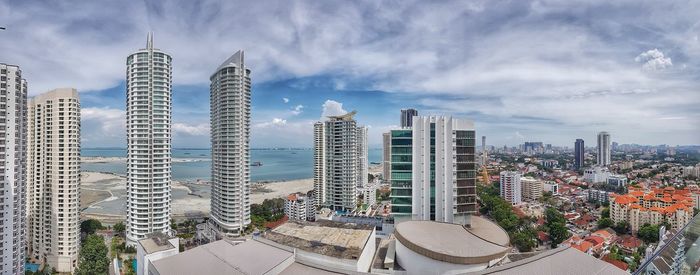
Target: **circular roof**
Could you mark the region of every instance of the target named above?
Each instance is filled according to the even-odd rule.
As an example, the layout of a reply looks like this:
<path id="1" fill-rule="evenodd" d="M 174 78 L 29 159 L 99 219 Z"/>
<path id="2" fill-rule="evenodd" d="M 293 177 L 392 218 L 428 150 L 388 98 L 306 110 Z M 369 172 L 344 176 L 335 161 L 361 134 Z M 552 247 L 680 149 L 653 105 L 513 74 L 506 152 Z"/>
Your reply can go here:
<path id="1" fill-rule="evenodd" d="M 407 221 L 397 224 L 395 228 L 395 236 L 400 243 L 415 252 L 435 260 L 458 264 L 475 264 L 486 263 L 492 260 L 501 258 L 510 250 L 509 237 L 503 229 L 494 223 L 479 216 L 471 216 L 471 227 L 468 228 L 462 225 L 430 221 Z"/>

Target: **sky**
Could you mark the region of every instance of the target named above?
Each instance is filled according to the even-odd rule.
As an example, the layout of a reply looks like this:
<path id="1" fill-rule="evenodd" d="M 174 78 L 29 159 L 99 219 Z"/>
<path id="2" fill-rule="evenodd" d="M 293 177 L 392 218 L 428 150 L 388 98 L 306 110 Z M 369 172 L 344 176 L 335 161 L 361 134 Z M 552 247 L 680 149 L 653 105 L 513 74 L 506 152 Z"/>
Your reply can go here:
<path id="1" fill-rule="evenodd" d="M 489 146 L 516 145 L 528 140 L 572 147 L 576 138 L 583 138 L 589 146 L 594 144 L 597 131 L 610 131 L 613 142 L 643 144 L 700 144 L 700 1 L 589 0 L 513 1 L 273 1 L 76 1 L 0 0 L 0 33 L 0 63 L 20 65 L 32 96 L 60 87 L 73 87 L 79 90 L 82 109 L 82 147 L 125 147 L 125 57 L 146 45 L 147 32 L 154 31 L 154 45 L 173 56 L 173 147 L 209 148 L 209 77 L 219 64 L 239 49 L 244 49 L 247 65 L 252 71 L 251 147 L 312 147 L 312 124 L 327 115 L 356 110 L 358 122 L 369 127 L 369 146 L 381 147 L 381 133 L 398 126 L 401 108 L 417 108 L 420 115 L 447 115 L 474 120 L 478 136 L 485 135 Z"/>

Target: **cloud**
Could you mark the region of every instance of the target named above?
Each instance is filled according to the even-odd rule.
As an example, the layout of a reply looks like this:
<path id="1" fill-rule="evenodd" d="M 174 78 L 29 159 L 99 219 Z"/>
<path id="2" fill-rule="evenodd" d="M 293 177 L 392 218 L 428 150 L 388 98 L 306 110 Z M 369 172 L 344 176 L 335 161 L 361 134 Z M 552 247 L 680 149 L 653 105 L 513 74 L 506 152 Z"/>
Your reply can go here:
<path id="1" fill-rule="evenodd" d="M 101 147 L 124 146 L 126 143 L 126 115 L 124 110 L 108 108 L 81 108 L 81 138 L 84 147 Z"/>
<path id="2" fill-rule="evenodd" d="M 271 121 L 259 123 L 254 125 L 254 126 L 258 128 L 262 128 L 279 127 L 284 126 L 287 124 L 287 120 L 279 118 L 273 118 Z"/>
<path id="3" fill-rule="evenodd" d="M 304 106 L 302 105 L 298 105 L 296 106 L 295 106 L 291 112 L 294 115 L 298 115 L 302 113 L 303 111 Z"/>
<path id="4" fill-rule="evenodd" d="M 191 125 L 183 123 L 173 123 L 172 126 L 173 134 L 182 134 L 194 136 L 208 136 L 210 132 L 210 123 L 204 123 L 195 125 Z"/>
<path id="5" fill-rule="evenodd" d="M 642 53 L 635 58 L 635 62 L 643 63 L 643 69 L 651 71 L 656 71 L 665 69 L 673 65 L 672 61 L 670 57 L 665 57 L 663 53 L 657 49 L 653 49 Z"/>
<path id="6" fill-rule="evenodd" d="M 347 111 L 343 109 L 343 104 L 339 102 L 332 100 L 326 100 L 322 106 L 322 111 L 321 120 L 327 120 L 328 115 L 329 116 L 333 116 L 342 115 L 348 113 Z"/>
<path id="7" fill-rule="evenodd" d="M 285 98 L 287 97 L 283 98 L 282 99 L 284 103 L 288 103 L 290 101 L 289 98 Z"/>

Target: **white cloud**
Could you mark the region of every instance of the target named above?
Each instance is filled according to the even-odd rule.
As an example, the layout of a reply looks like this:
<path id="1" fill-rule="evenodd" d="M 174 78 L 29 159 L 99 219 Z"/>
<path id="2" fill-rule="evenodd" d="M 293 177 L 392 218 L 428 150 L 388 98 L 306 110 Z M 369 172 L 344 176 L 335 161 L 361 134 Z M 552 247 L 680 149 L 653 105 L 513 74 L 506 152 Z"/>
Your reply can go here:
<path id="1" fill-rule="evenodd" d="M 117 109 L 105 108 L 81 108 L 81 137 L 84 147 L 99 147 L 122 146 L 126 143 L 126 116 L 125 111 Z"/>
<path id="2" fill-rule="evenodd" d="M 642 53 L 635 58 L 635 62 L 644 63 L 642 65 L 645 70 L 654 71 L 662 70 L 672 66 L 673 65 L 672 61 L 670 57 L 665 57 L 663 52 L 662 52 L 657 49 L 653 49 Z"/>
<path id="3" fill-rule="evenodd" d="M 284 126 L 287 124 L 287 120 L 280 118 L 273 118 L 271 121 L 259 123 L 254 125 L 255 127 L 262 128 L 279 127 Z"/>
<path id="4" fill-rule="evenodd" d="M 173 134 L 182 134 L 194 136 L 208 136 L 210 132 L 210 127 L 209 123 L 204 123 L 193 125 L 182 123 L 173 123 L 172 126 Z"/>
<path id="5" fill-rule="evenodd" d="M 285 98 L 287 97 L 283 98 L 282 99 L 284 103 L 288 103 L 290 101 L 289 98 Z"/>
<path id="6" fill-rule="evenodd" d="M 294 115 L 298 115 L 302 113 L 303 111 L 304 106 L 302 105 L 298 105 L 296 106 L 295 106 L 291 112 Z"/>
<path id="7" fill-rule="evenodd" d="M 342 115 L 348 113 L 347 111 L 343 109 L 343 104 L 339 102 L 332 100 L 326 100 L 322 106 L 322 111 L 321 120 L 327 120 L 328 115 L 329 116 L 333 116 Z"/>

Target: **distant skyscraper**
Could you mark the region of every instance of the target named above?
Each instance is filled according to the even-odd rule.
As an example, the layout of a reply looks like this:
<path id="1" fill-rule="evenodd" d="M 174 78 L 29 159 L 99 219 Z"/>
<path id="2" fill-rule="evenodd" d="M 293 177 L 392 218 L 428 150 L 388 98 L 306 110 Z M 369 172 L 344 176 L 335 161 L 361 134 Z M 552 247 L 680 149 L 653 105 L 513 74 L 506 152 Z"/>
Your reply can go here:
<path id="1" fill-rule="evenodd" d="M 59 272 L 72 273 L 77 264 L 80 232 L 79 202 L 80 168 L 80 106 L 78 93 L 75 89 L 65 88 L 50 91 L 30 99 L 28 105 L 28 162 L 27 166 L 28 232 L 28 249 L 31 257 L 54 268 Z"/>
<path id="2" fill-rule="evenodd" d="M 486 152 L 486 136 L 482 136 L 482 153 L 485 152 Z"/>
<path id="3" fill-rule="evenodd" d="M 210 78 L 210 103 L 212 158 L 212 182 L 210 223 L 212 228 L 216 231 L 218 236 L 230 238 L 240 236 L 244 230 L 250 223 L 250 159 L 249 144 L 250 138 L 251 86 L 250 69 L 244 66 L 244 51 L 238 51 L 221 64 Z"/>
<path id="4" fill-rule="evenodd" d="M 367 164 L 363 163 L 367 158 L 366 146 L 367 134 L 366 128 L 359 126 L 353 118 L 355 111 L 344 115 L 328 117 L 326 121 L 315 123 L 314 128 L 314 176 L 314 186 L 315 194 L 322 196 L 321 206 L 327 207 L 333 210 L 353 210 L 357 205 L 358 186 L 364 186 L 362 182 L 366 180 Z"/>
<path id="5" fill-rule="evenodd" d="M 4 169 L 0 170 L 0 231 L 0 274 L 7 274 L 20 275 L 25 273 L 26 221 L 26 181 L 27 129 L 27 82 L 22 77 L 22 72 L 18 66 L 0 63 L 0 93 L 4 102 L 0 106 L 0 110 L 3 114 L 0 118 L 0 122 L 3 126 L 0 130 L 0 146 L 3 150 L 0 160 Z"/>
<path id="6" fill-rule="evenodd" d="M 522 176 L 519 172 L 511 171 L 502 171 L 500 174 L 500 196 L 505 200 L 510 203 L 514 205 L 522 202 L 522 193 L 521 176 Z"/>
<path id="7" fill-rule="evenodd" d="M 137 240 L 145 238 L 147 234 L 154 232 L 170 233 L 171 195 L 171 154 L 172 58 L 167 54 L 153 47 L 153 36 L 149 33 L 146 47 L 135 52 L 127 57 L 126 84 L 127 99 L 126 110 L 127 136 L 127 193 L 126 208 L 127 216 L 126 233 L 128 245 L 135 245 Z"/>
<path id="8" fill-rule="evenodd" d="M 391 132 L 387 133 L 383 133 L 383 175 L 384 181 L 385 183 L 389 183 L 391 179 Z"/>
<path id="9" fill-rule="evenodd" d="M 398 222 L 409 220 L 433 220 L 452 223 L 470 224 L 469 216 L 476 211 L 476 187 L 475 131 L 473 121 L 442 116 L 438 117 L 417 117 L 411 129 L 391 130 L 391 164 L 392 168 L 391 191 L 392 213 Z"/>
<path id="10" fill-rule="evenodd" d="M 418 116 L 418 111 L 414 109 L 402 109 L 401 112 L 401 128 L 403 128 L 412 127 L 413 123 L 413 118 L 414 116 Z"/>
<path id="11" fill-rule="evenodd" d="M 600 132 L 597 137 L 597 164 L 601 166 L 606 166 L 611 163 L 610 136 L 609 132 Z"/>
<path id="12" fill-rule="evenodd" d="M 584 140 L 582 139 L 576 139 L 575 143 L 574 158 L 574 166 L 577 170 L 583 167 L 585 158 L 584 157 L 585 151 Z"/>

